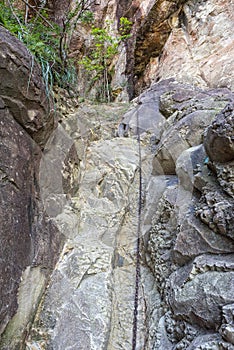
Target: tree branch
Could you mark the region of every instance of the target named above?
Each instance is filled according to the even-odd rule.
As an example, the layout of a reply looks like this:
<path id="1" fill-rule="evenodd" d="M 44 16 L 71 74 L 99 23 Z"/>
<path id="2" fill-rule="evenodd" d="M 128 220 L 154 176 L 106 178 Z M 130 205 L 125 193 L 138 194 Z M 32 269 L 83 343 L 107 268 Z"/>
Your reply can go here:
<path id="1" fill-rule="evenodd" d="M 19 19 L 14 11 L 14 10 L 10 1 L 11 0 L 7 0 L 8 3 L 13 15 L 18 23 L 23 33 L 23 28 L 21 23 Z"/>
<path id="2" fill-rule="evenodd" d="M 25 4 L 27 6 L 33 10 L 34 11 L 35 11 L 38 16 L 46 23 L 52 28 L 53 28 L 53 25 L 42 15 L 41 14 L 36 8 L 35 10 L 35 7 L 29 4 L 26 0 L 22 0 Z"/>

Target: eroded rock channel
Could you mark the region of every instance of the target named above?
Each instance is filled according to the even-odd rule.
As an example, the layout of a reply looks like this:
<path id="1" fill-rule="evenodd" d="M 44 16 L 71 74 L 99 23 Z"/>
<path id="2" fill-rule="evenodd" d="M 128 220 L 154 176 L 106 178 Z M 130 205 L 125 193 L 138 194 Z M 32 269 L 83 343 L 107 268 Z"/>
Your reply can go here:
<path id="1" fill-rule="evenodd" d="M 16 77 L 15 85 L 7 85 L 7 79 L 1 80 L 0 88 L 1 146 L 1 216 L 5 218 L 1 222 L 1 350 L 31 350 L 110 350 L 131 349 L 135 279 L 137 217 L 139 193 L 139 166 L 143 175 L 141 246 L 141 281 L 140 279 L 137 349 L 154 350 L 204 349 L 219 350 L 234 348 L 234 262 L 233 220 L 234 94 L 227 88 L 203 89 L 169 79 L 155 83 L 131 103 L 117 103 L 97 105 L 85 102 L 61 119 L 56 127 L 56 116 L 48 112 L 53 109 L 48 99 L 39 94 L 44 91 L 36 66 L 31 82 L 30 96 L 16 84 L 18 73 L 22 82 L 23 70 L 30 71 L 30 56 L 16 41 L 14 51 L 3 35 L 0 37 L 2 48 L 0 59 L 1 70 Z M 142 162 L 139 164 L 138 131 L 140 135 Z"/>

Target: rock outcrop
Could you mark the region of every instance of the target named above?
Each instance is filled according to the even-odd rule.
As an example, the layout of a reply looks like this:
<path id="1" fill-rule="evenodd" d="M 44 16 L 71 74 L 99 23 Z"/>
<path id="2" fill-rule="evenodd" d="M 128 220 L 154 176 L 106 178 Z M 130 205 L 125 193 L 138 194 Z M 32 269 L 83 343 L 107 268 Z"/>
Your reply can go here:
<path id="1" fill-rule="evenodd" d="M 222 308 L 233 304 L 232 296 L 233 280 L 233 254 L 234 250 L 233 233 L 234 224 L 233 219 L 233 209 L 234 205 L 232 191 L 233 181 L 231 176 L 224 177 L 226 181 L 221 181 L 219 173 L 224 172 L 227 166 L 232 173 L 232 153 L 234 129 L 232 107 L 233 95 L 226 90 L 211 90 L 215 95 L 215 102 L 207 89 L 204 96 L 199 92 L 199 106 L 195 107 L 196 113 L 192 112 L 192 126 L 196 119 L 196 114 L 203 116 L 203 120 L 207 125 L 200 123 L 201 131 L 197 133 L 198 128 L 193 128 L 188 122 L 186 104 L 183 105 L 183 112 L 181 118 L 177 118 L 180 107 L 177 102 L 176 113 L 173 107 L 174 101 L 170 98 L 167 120 L 164 125 L 165 129 L 160 141 L 156 148 L 153 164 L 160 171 L 155 175 L 160 179 L 162 169 L 169 176 L 177 175 L 179 185 L 174 185 L 177 192 L 176 198 L 173 203 L 163 196 L 152 222 L 152 227 L 149 231 L 147 262 L 154 269 L 156 278 L 163 290 L 162 298 L 169 312 L 159 322 L 159 327 L 154 349 L 200 349 L 207 348 L 216 349 L 233 349 L 232 334 L 233 320 L 229 320 L 227 325 L 222 315 Z M 192 130 L 195 130 L 190 141 L 186 144 L 180 141 L 172 143 L 173 138 L 178 137 L 184 141 Z M 205 95 L 213 102 L 207 113 L 207 101 Z M 190 108 L 194 106 L 192 100 L 188 99 Z M 165 187 L 164 193 L 170 190 L 170 185 Z M 221 99 L 224 104 L 222 110 L 218 112 L 222 104 Z M 214 105 L 219 101 L 219 107 Z M 166 238 L 161 241 L 161 236 Z M 169 134 L 168 139 L 164 136 Z M 167 166 L 162 165 L 166 162 Z M 227 150 L 223 152 L 226 146 Z M 208 335 L 213 332 L 212 336 Z"/>
<path id="2" fill-rule="evenodd" d="M 103 0 L 94 4 L 93 8 L 96 20 L 95 25 L 105 26 L 105 20 L 111 21 L 111 35 L 118 36 L 119 19 L 124 16 L 133 22 L 130 38 L 124 42 L 113 62 L 114 72 L 111 79 L 111 86 L 114 97 L 120 100 L 136 97 L 153 82 L 173 77 L 178 81 L 184 83 L 194 84 L 202 88 L 213 88 L 224 87 L 233 88 L 233 35 L 232 31 L 233 23 L 233 4 L 228 1 L 218 0 L 220 1 L 210 0 L 205 2 L 194 0 L 178 0 L 168 1 L 164 0 L 156 1 L 151 0 L 139 1 L 113 1 Z M 90 44 L 89 30 L 79 28 L 73 39 L 71 51 L 82 54 Z"/>
<path id="3" fill-rule="evenodd" d="M 69 114 L 64 110 L 57 127 L 52 104 L 40 75 L 40 69 L 22 44 L 0 26 L 0 132 L 1 236 L 0 347 L 4 350 L 78 350 L 127 350 L 132 348 L 132 327 L 134 306 L 139 193 L 139 167 L 143 174 L 140 265 L 141 273 L 139 295 L 137 350 L 234 350 L 234 222 L 233 218 L 234 196 L 234 132 L 233 93 L 232 26 L 233 22 L 232 3 L 220 0 L 194 1 L 103 1 L 92 3 L 97 25 L 102 25 L 106 19 L 113 20 L 110 26 L 113 34 L 118 32 L 119 17 L 124 16 L 133 21 L 131 37 L 123 43 L 113 65 L 112 88 L 119 102 L 137 96 L 130 105 L 118 102 L 109 105 L 84 102 Z M 72 49 L 72 55 L 81 55 L 90 31 L 85 27 L 79 40 L 79 53 Z M 61 1 L 55 15 L 58 24 L 62 17 Z M 144 87 L 151 84 L 150 88 L 138 96 Z M 71 43 L 75 45 L 76 31 Z"/>
<path id="4" fill-rule="evenodd" d="M 0 254 L 1 258 L 0 273 L 1 278 L 0 305 L 0 319 L 1 349 L 19 349 L 27 328 L 33 317 L 39 299 L 44 291 L 48 277 L 56 263 L 61 244 L 62 235 L 44 212 L 43 205 L 40 199 L 39 172 L 39 166 L 42 155 L 42 150 L 54 126 L 54 116 L 51 101 L 46 94 L 46 90 L 40 75 L 40 69 L 22 43 L 0 26 L 0 69 L 1 73 L 0 86 L 0 184 L 1 188 L 0 197 L 0 214 L 1 218 L 0 225 Z"/>
<path id="5" fill-rule="evenodd" d="M 137 167 L 138 157 L 136 138 L 138 130 L 141 136 L 142 166 L 144 177 L 144 210 L 142 220 L 141 284 L 139 304 L 138 349 L 201 349 L 209 346 L 213 349 L 233 349 L 233 323 L 231 313 L 233 302 L 233 257 L 234 249 L 233 234 L 233 198 L 220 185 L 215 169 L 216 163 L 207 154 L 203 142 L 208 142 L 209 131 L 228 113 L 228 125 L 231 125 L 231 111 L 227 105 L 233 101 L 233 94 L 227 89 L 203 90 L 179 83 L 171 79 L 156 84 L 136 99 L 130 109 L 125 112 L 119 124 L 119 118 L 123 113 L 124 106 L 114 105 L 109 107 L 85 105 L 63 122 L 64 129 L 74 140 L 80 161 L 80 178 L 78 192 L 72 194 L 70 201 L 54 216 L 54 220 L 66 236 L 67 240 L 45 295 L 40 305 L 30 334 L 26 341 L 27 349 L 42 348 L 102 349 L 131 349 L 135 271 L 134 273 L 136 238 L 138 187 Z M 172 159 L 167 161 L 173 171 L 167 172 L 163 160 L 158 157 L 159 151 L 168 153 Z M 180 137 L 174 147 L 168 142 L 177 134 L 185 141 L 181 146 Z M 230 143 L 232 132 L 230 128 L 228 136 Z M 57 203 L 60 194 L 54 194 Z M 107 120 L 100 119 L 105 114 Z M 223 134 L 220 126 L 219 135 Z"/>

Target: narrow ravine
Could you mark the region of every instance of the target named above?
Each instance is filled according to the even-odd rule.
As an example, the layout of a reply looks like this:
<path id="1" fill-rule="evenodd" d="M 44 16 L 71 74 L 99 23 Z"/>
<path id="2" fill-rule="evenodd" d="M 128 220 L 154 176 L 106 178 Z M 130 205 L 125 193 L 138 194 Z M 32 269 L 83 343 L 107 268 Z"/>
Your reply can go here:
<path id="1" fill-rule="evenodd" d="M 105 107 L 110 112 L 109 120 L 102 119 L 103 111 L 94 110 L 93 119 L 85 120 L 81 110 L 66 119 L 64 123 L 65 129 L 75 121 L 78 127 L 73 140 L 78 148 L 81 138 L 83 143 L 83 158 L 80 164 L 80 177 L 79 189 L 66 203 L 62 212 L 53 218 L 67 238 L 62 252 L 34 322 L 30 336 L 26 343 L 28 349 L 88 349 L 130 349 L 132 340 L 133 307 L 134 301 L 137 224 L 139 171 L 138 166 L 139 160 L 138 147 L 136 137 L 116 137 L 116 127 L 119 120 L 118 115 L 121 111 L 121 105 Z M 148 348 L 148 315 L 157 297 L 157 293 L 153 296 L 154 278 L 145 266 L 142 270 L 142 283 L 140 292 L 138 349 Z M 145 173 L 149 173 L 149 164 L 145 159 L 152 156 L 145 146 L 143 148 Z M 54 200 L 65 195 L 49 193 Z M 100 130 L 100 124 L 102 129 L 100 134 L 95 136 L 95 130 Z M 71 142 L 62 142 L 70 146 Z"/>

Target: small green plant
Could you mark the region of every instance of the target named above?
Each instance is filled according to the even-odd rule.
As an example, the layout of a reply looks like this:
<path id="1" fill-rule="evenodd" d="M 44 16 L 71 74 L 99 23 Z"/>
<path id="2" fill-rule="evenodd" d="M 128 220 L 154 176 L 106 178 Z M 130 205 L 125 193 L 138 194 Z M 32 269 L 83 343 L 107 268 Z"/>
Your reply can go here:
<path id="1" fill-rule="evenodd" d="M 80 17 L 80 21 L 84 24 L 88 24 L 89 25 L 93 23 L 94 21 L 94 15 L 92 11 L 88 10 L 87 10 L 83 12 Z"/>
<path id="2" fill-rule="evenodd" d="M 125 17 L 121 17 L 119 23 L 119 31 L 121 35 L 121 40 L 129 39 L 128 38 L 132 35 L 130 34 L 132 27 L 133 23 Z"/>
<path id="3" fill-rule="evenodd" d="M 93 14 L 90 10 L 93 0 L 76 0 L 73 12 L 68 9 L 64 12 L 63 24 L 61 27 L 50 19 L 49 11 L 46 7 L 47 1 L 40 2 L 40 7 L 33 6 L 26 0 L 22 0 L 25 4 L 26 8 L 32 12 L 30 18 L 28 12 L 20 10 L 15 4 L 14 0 L 7 0 L 5 1 L 0 1 L 0 25 L 2 25 L 21 40 L 25 44 L 28 49 L 34 56 L 37 62 L 41 65 L 42 73 L 45 83 L 47 92 L 49 95 L 54 85 L 55 84 L 67 89 L 72 85 L 77 84 L 77 74 L 74 59 L 68 58 L 68 52 L 71 38 L 78 22 L 80 21 L 87 24 L 93 22 Z"/>
<path id="4" fill-rule="evenodd" d="M 72 74 L 73 81 L 74 79 L 74 69 L 72 73 L 73 65 L 71 61 L 64 63 L 60 55 L 59 46 L 62 29 L 55 23 L 48 20 L 48 15 L 45 10 L 40 12 L 40 16 L 36 16 L 26 23 L 24 20 L 24 13 L 16 8 L 9 8 L 1 2 L 0 5 L 0 23 L 13 34 L 19 38 L 24 43 L 28 49 L 34 56 L 37 62 L 41 65 L 42 73 L 46 87 L 47 94 L 49 95 L 54 84 L 57 84 L 62 87 L 67 88 L 67 82 Z"/>
<path id="5" fill-rule="evenodd" d="M 106 20 L 106 25 L 107 29 L 103 28 L 96 27 L 92 26 L 91 34 L 93 38 L 93 45 L 90 49 L 88 53 L 79 61 L 80 65 L 83 67 L 86 79 L 89 83 L 87 90 L 89 91 L 93 85 L 95 83 L 99 85 L 99 96 L 96 97 L 100 101 L 111 101 L 111 91 L 110 87 L 111 71 L 111 64 L 114 57 L 118 52 L 119 44 L 129 38 L 132 24 L 127 18 L 121 16 L 120 21 L 120 36 L 114 36 L 109 34 L 109 28 L 110 22 Z"/>

